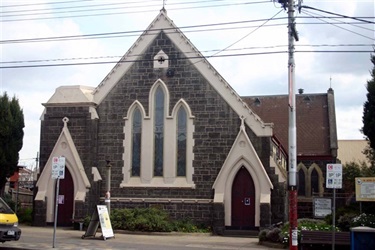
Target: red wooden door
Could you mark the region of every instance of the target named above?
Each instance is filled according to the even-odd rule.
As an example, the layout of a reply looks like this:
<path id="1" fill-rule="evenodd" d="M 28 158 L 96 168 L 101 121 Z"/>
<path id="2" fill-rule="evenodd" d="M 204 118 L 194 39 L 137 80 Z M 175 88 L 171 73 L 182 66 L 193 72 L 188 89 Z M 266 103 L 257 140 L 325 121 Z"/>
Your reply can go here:
<path id="1" fill-rule="evenodd" d="M 253 180 L 246 168 L 242 166 L 238 172 L 233 182 L 232 189 L 232 227 L 239 229 L 251 229 L 255 227 L 255 190 Z"/>
<path id="2" fill-rule="evenodd" d="M 60 226 L 72 226 L 73 204 L 74 186 L 71 174 L 67 168 L 65 168 L 65 178 L 60 180 L 59 197 L 58 201 L 59 203 L 58 208 L 57 225 Z"/>

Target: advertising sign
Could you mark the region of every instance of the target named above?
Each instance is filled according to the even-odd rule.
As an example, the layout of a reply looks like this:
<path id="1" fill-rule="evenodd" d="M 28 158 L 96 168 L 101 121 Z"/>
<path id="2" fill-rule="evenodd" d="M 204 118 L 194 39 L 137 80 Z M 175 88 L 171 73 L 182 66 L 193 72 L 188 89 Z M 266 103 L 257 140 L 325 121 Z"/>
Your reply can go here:
<path id="1" fill-rule="evenodd" d="M 331 203 L 332 203 L 330 198 L 314 198 L 314 217 L 319 218 L 323 218 L 328 215 L 332 213 L 332 207 Z"/>
<path id="2" fill-rule="evenodd" d="M 106 238 L 114 237 L 114 234 L 111 225 L 110 219 L 107 208 L 105 205 L 97 205 L 97 209 L 100 223 L 101 228 L 103 237 Z"/>
<path id="3" fill-rule="evenodd" d="M 327 164 L 326 175 L 326 188 L 342 189 L 342 164 Z"/>
<path id="4" fill-rule="evenodd" d="M 357 177 L 359 178 L 355 178 L 355 185 L 356 197 L 356 201 L 375 201 L 375 177 Z"/>

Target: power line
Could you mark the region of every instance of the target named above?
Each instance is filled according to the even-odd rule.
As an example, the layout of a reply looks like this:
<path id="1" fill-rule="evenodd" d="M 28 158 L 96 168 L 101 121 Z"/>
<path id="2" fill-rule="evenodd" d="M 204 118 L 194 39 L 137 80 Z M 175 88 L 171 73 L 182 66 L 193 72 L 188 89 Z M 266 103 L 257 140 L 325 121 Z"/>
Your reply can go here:
<path id="1" fill-rule="evenodd" d="M 135 33 L 138 35 L 144 32 L 144 30 L 137 30 L 133 31 L 124 31 L 116 32 L 100 33 L 81 35 L 62 36 L 54 37 L 29 38 L 21 39 L 8 40 L 4 40 L 0 41 L 0 44 L 15 43 L 29 42 L 44 41 L 56 41 L 63 40 L 82 39 L 88 37 L 95 37 L 97 38 L 103 36 L 107 36 L 125 34 L 130 34 Z M 217 26 L 228 25 L 241 24 L 257 22 L 262 22 L 270 19 L 257 19 L 255 20 L 251 20 L 239 21 L 220 23 L 205 24 L 201 25 L 196 25 L 184 26 L 178 28 L 181 30 L 186 29 L 206 27 Z M 149 32 L 160 32 L 160 29 L 150 29 Z M 280 18 L 275 18 L 272 20 L 286 20 L 285 16 Z M 175 28 L 164 28 L 164 30 L 175 30 Z"/>
<path id="2" fill-rule="evenodd" d="M 127 1 L 126 3 L 119 3 L 101 4 L 89 5 L 73 6 L 55 7 L 54 6 L 53 10 L 66 9 L 88 8 L 95 7 L 106 6 L 123 5 L 127 5 L 137 3 L 149 2 L 153 2 L 157 1 L 160 2 L 160 0 L 149 0 L 145 1 L 139 1 L 131 2 Z M 34 9 L 20 10 L 2 11 L 1 15 L 2 14 L 7 13 L 31 12 L 42 11 L 51 11 L 51 8 L 44 8 L 42 9 Z M 10 15 L 4 15 L 8 17 Z M 47 13 L 50 14 L 51 12 Z M 56 13 L 55 11 L 54 14 Z"/>
<path id="3" fill-rule="evenodd" d="M 40 5 L 44 5 L 47 3 L 35 3 L 31 4 L 25 4 L 9 5 L 2 5 L 1 8 L 19 7 L 32 6 Z M 78 2 L 93 1 L 91 0 L 74 0 L 70 1 L 66 1 L 54 2 L 50 2 L 47 4 L 64 4 L 69 3 Z"/>
<path id="4" fill-rule="evenodd" d="M 1 16 L 2 18 L 7 17 L 14 17 L 31 16 L 50 15 L 61 14 L 74 13 L 81 12 L 85 12 L 104 11 L 112 10 L 125 9 L 143 8 L 146 7 L 153 7 L 160 6 L 160 4 L 155 4 L 153 5 L 146 5 L 148 6 L 142 5 L 129 6 L 121 7 L 122 8 L 116 7 L 102 8 L 94 9 L 78 10 L 62 11 L 50 12 L 50 11 L 42 13 L 19 14 L 3 15 Z M 128 3 L 118 3 L 116 4 L 107 4 L 110 5 L 121 5 L 126 4 L 128 5 Z M 72 7 L 65 7 L 68 8 L 75 8 L 71 6 Z M 32 11 L 34 10 L 30 10 L 28 11 Z M 49 10 L 51 9 L 46 9 Z"/>
<path id="5" fill-rule="evenodd" d="M 155 2 L 159 2 L 160 3 L 160 0 L 148 0 L 144 1 L 137 1 L 131 2 L 127 1 L 124 3 L 114 3 L 100 4 L 88 5 L 72 6 L 68 6 L 52 8 L 34 9 L 20 10 L 2 11 L 2 13 L 0 13 L 3 17 L 20 16 L 34 15 L 47 14 L 70 13 L 69 11 L 65 12 L 51 12 L 51 10 L 60 10 L 73 9 L 88 8 L 108 6 L 112 6 L 127 5 L 143 3 Z M 227 0 L 203 0 L 199 1 L 197 1 L 183 2 L 166 4 L 169 5 L 182 5 L 200 3 L 218 2 L 223 1 L 229 1 Z M 107 9 L 92 9 L 94 10 L 86 9 L 82 9 L 84 10 L 79 10 L 71 11 L 72 13 L 77 12 L 91 11 L 102 10 L 109 10 Z M 121 7 L 124 8 L 148 7 L 160 6 L 160 4 L 157 5 L 147 5 L 128 7 Z M 36 12 L 39 11 L 49 11 L 46 13 L 40 13 L 22 14 L 22 12 Z M 20 13 L 21 11 L 21 14 L 15 15 L 3 15 L 1 14 L 8 13 Z M 261 3 L 269 3 L 269 1 L 260 1 L 256 2 L 252 2 L 252 4 Z M 113 9 L 119 9 L 117 8 L 110 8 Z"/>
<path id="6" fill-rule="evenodd" d="M 8 66 L 0 66 L 0 69 L 8 69 L 29 68 L 49 67 L 68 66 L 75 66 L 92 65 L 109 64 L 122 63 L 143 62 L 147 62 L 154 61 L 154 59 L 139 59 L 135 60 L 120 61 L 90 62 L 77 63 L 55 64 L 46 64 L 30 65 Z M 199 56 L 179 58 L 173 58 L 173 60 L 177 60 L 200 59 L 204 59 L 222 57 L 226 57 L 249 56 L 264 55 L 281 54 L 285 54 L 289 51 L 273 51 L 271 52 L 265 52 L 245 53 L 235 54 L 215 55 L 207 56 L 203 57 Z M 295 53 L 372 53 L 374 50 L 301 50 L 297 51 L 296 49 Z"/>
<path id="7" fill-rule="evenodd" d="M 314 10 L 319 11 L 324 13 L 338 16 L 351 19 L 357 20 L 363 22 L 369 23 L 371 24 L 375 24 L 375 22 L 371 21 L 368 21 L 361 18 L 356 17 L 352 17 L 340 14 L 327 11 L 312 7 L 303 5 L 303 6 L 300 7 Z"/>
<path id="8" fill-rule="evenodd" d="M 262 24 L 257 27 L 257 28 L 253 30 L 249 33 L 244 36 L 238 40 L 226 47 L 220 51 L 217 52 L 213 55 L 216 55 L 228 49 L 234 45 L 241 41 L 256 31 L 263 26 L 266 25 L 267 21 L 268 23 L 269 21 L 274 19 L 282 10 L 281 10 L 275 14 L 275 15 L 268 19 Z"/>
<path id="9" fill-rule="evenodd" d="M 41 20 L 55 19 L 66 18 L 73 18 L 84 17 L 99 16 L 112 15 L 125 14 L 144 13 L 149 12 L 153 12 L 156 10 L 143 10 L 141 11 L 130 11 L 120 12 L 102 13 L 83 15 L 73 15 L 65 16 L 49 17 L 31 18 L 0 20 L 0 22 L 11 22 L 22 21 Z M 213 5 L 195 6 L 191 7 L 171 8 L 167 10 L 180 10 L 195 9 L 203 8 L 224 7 L 230 6 L 247 5 L 265 3 L 270 3 L 267 1 L 259 1 L 257 2 L 236 3 L 223 4 Z"/>
<path id="10" fill-rule="evenodd" d="M 335 24 L 332 24 L 324 20 L 322 20 L 322 21 L 332 25 L 336 27 L 344 30 L 349 32 L 363 37 L 369 39 L 373 41 L 375 41 L 375 38 L 372 38 L 359 33 L 345 28 Z M 305 10 L 301 11 L 305 14 L 312 16 L 314 16 L 307 11 Z M 315 18 L 320 19 L 319 17 L 315 17 Z"/>
<path id="11" fill-rule="evenodd" d="M 50 62 L 63 61 L 86 60 L 110 59 L 116 58 L 120 58 L 124 55 L 113 56 L 108 55 L 104 56 L 80 57 L 62 58 L 42 59 L 26 60 L 10 61 L 6 61 L 0 62 L 0 64 L 8 64 L 31 63 Z M 303 45 L 304 44 L 299 44 L 294 46 L 297 48 L 302 47 L 335 47 L 333 48 L 340 47 L 370 47 L 374 44 L 310 44 L 312 45 L 307 44 Z M 286 47 L 289 45 L 273 45 L 269 46 L 264 46 L 248 47 L 232 49 L 226 49 L 225 51 L 242 51 L 246 50 L 265 49 L 273 49 Z M 202 53 L 217 52 L 223 51 L 223 49 L 214 49 L 210 50 L 199 51 Z M 194 53 L 196 52 L 183 52 L 185 54 Z M 131 55 L 135 57 L 138 56 L 142 56 L 139 54 L 137 55 Z M 175 54 L 171 54 L 172 56 Z"/>
<path id="12" fill-rule="evenodd" d="M 132 31 L 121 31 L 113 32 L 99 33 L 80 35 L 75 35 L 52 37 L 26 38 L 17 39 L 1 40 L 0 43 L 1 44 L 26 43 L 37 42 L 67 41 L 74 40 L 99 39 L 108 38 L 127 37 L 138 36 L 145 30 L 136 30 Z M 250 20 L 240 21 L 221 23 L 208 24 L 188 26 L 184 26 L 179 28 L 181 30 L 207 27 L 228 25 L 243 24 L 247 23 L 267 21 L 269 19 L 258 19 L 256 20 Z M 242 26 L 240 27 L 235 27 L 223 28 L 223 27 L 215 29 L 214 28 L 210 29 L 190 30 L 184 31 L 184 33 L 193 32 L 211 31 L 233 29 L 254 28 L 259 26 Z M 319 23 L 305 22 L 300 23 L 305 25 L 326 24 L 342 24 L 342 22 Z M 276 26 L 285 25 L 285 23 L 278 24 L 266 24 L 262 27 L 272 27 Z M 284 17 L 279 18 L 273 18 L 275 21 L 287 19 Z M 351 23 L 346 22 L 345 24 L 350 24 L 348 25 L 357 24 L 362 24 L 357 22 Z M 317 17 L 299 17 L 309 19 L 311 18 L 318 19 Z M 175 28 L 169 28 L 173 30 Z M 156 30 L 150 30 L 153 31 L 158 31 Z M 365 27 L 362 28 L 366 29 Z"/>

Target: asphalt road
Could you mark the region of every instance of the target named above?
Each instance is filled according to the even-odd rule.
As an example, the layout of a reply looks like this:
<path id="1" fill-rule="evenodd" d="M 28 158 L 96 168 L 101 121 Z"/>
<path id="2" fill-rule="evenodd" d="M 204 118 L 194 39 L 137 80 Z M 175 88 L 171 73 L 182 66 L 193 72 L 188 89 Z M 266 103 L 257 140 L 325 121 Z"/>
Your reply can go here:
<path id="1" fill-rule="evenodd" d="M 96 232 L 95 237 L 86 237 L 82 240 L 82 236 L 85 235 L 85 231 L 72 230 L 71 228 L 57 228 L 55 235 L 55 242 L 53 237 L 54 231 L 53 227 L 44 227 L 46 228 L 25 226 L 20 226 L 22 233 L 20 240 L 0 244 L 0 249 L 78 249 L 82 250 L 87 249 L 106 249 L 143 250 L 186 250 L 209 249 L 225 250 L 250 249 L 258 250 L 275 249 L 258 245 L 258 238 L 253 238 L 233 237 L 213 236 L 209 234 L 197 234 L 165 233 L 147 234 L 145 233 L 137 234 L 121 232 L 115 232 L 114 238 L 103 240 L 100 232 Z"/>

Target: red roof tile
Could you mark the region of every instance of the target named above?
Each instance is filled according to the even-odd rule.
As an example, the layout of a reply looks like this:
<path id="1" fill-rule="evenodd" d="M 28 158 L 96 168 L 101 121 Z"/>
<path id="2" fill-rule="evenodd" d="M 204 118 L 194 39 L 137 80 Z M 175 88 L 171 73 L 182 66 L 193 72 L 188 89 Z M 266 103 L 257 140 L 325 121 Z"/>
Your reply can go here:
<path id="1" fill-rule="evenodd" d="M 296 96 L 296 115 L 297 137 L 297 154 L 300 156 L 315 156 L 330 155 L 330 135 L 327 94 L 300 94 Z M 274 123 L 274 128 L 273 132 L 275 136 L 286 150 L 288 149 L 288 136 L 289 118 L 288 95 L 275 95 L 271 96 L 261 96 L 241 97 L 257 115 L 265 122 L 270 122 Z"/>

